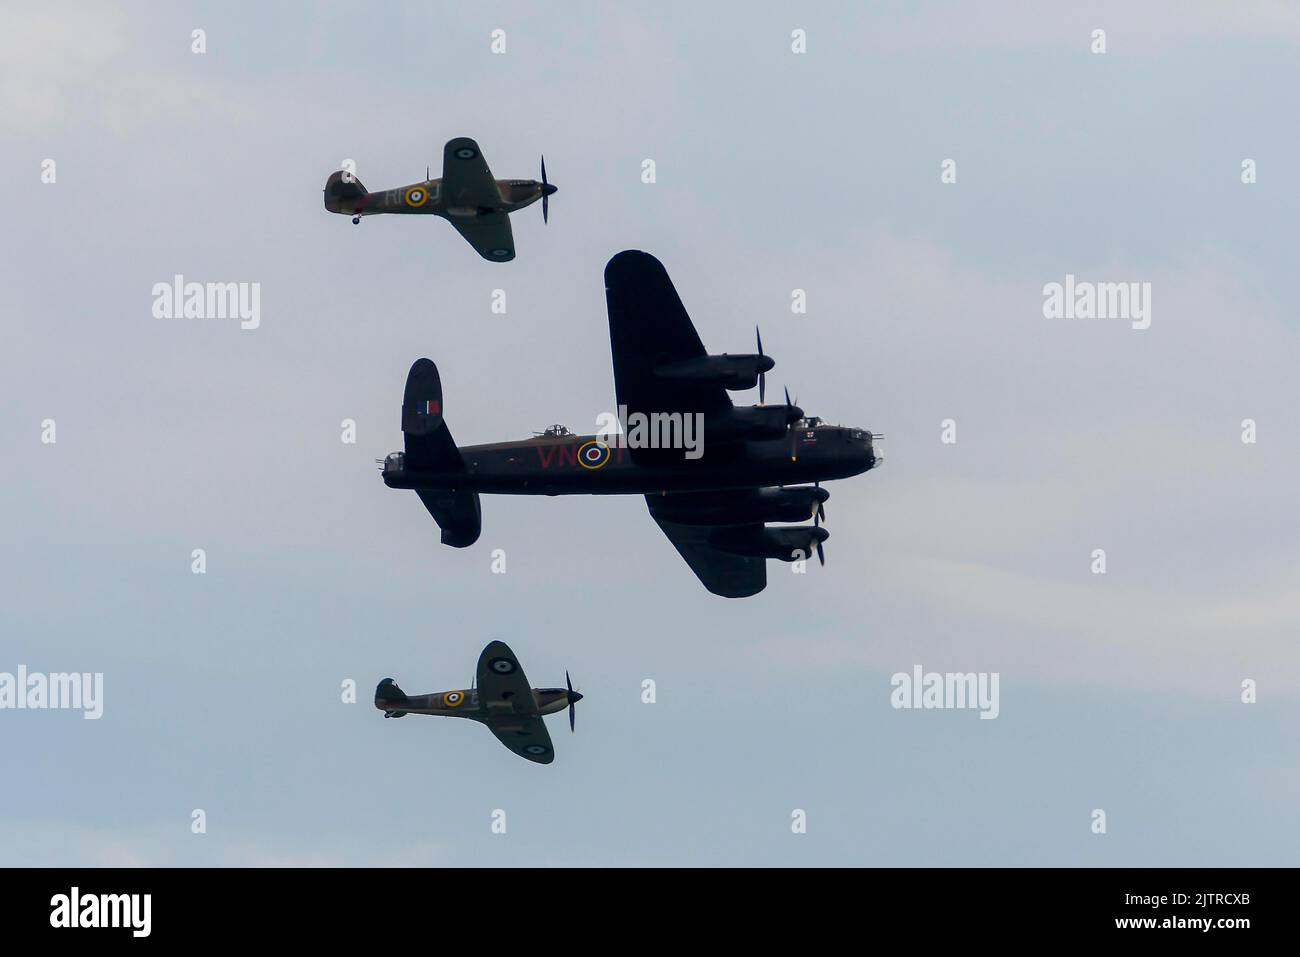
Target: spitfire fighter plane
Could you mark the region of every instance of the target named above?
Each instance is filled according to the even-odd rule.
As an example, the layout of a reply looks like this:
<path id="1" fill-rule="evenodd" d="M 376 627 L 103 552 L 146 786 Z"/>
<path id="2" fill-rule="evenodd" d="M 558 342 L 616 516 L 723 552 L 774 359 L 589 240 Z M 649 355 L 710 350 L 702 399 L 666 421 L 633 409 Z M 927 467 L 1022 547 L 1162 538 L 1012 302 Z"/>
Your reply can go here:
<path id="1" fill-rule="evenodd" d="M 484 724 L 511 751 L 533 762 L 547 765 L 554 760 L 553 747 L 542 717 L 568 708 L 571 732 L 575 724 L 575 706 L 584 696 L 574 691 L 566 671 L 566 688 L 532 688 L 512 651 L 503 641 L 492 641 L 483 649 L 477 664 L 476 687 L 415 696 L 406 696 L 391 678 L 382 679 L 375 692 L 375 705 L 389 718 L 399 718 L 412 713 L 467 718 Z"/>
<path id="2" fill-rule="evenodd" d="M 530 439 L 458 448 L 445 424 L 441 380 L 435 364 L 426 357 L 415 362 L 408 375 L 402 410 L 405 451 L 392 453 L 382 462 L 383 480 L 388 487 L 414 490 L 440 527 L 442 543 L 458 548 L 474 544 L 481 531 L 480 494 L 643 494 L 653 518 L 709 592 L 726 597 L 749 597 L 766 588 L 766 559 L 805 561 L 814 551 L 824 565 L 824 503 L 830 495 L 819 482 L 861 474 L 881 463 L 869 430 L 827 424 L 791 403 L 764 405 L 765 374 L 775 365 L 759 343 L 757 354 L 708 355 L 662 263 L 642 251 L 625 251 L 611 258 L 604 272 L 617 402 L 629 415 L 695 417 L 705 444 L 693 461 L 678 449 L 635 447 L 613 435 L 576 435 L 557 425 Z M 734 407 L 727 391 L 759 387 L 759 405 Z M 767 522 L 804 522 L 811 518 L 814 524 L 770 527 Z"/>
<path id="3" fill-rule="evenodd" d="M 352 223 L 359 224 L 362 217 L 384 213 L 403 214 L 431 214 L 446 218 L 483 258 L 497 262 L 511 261 L 516 254 L 508 215 L 541 199 L 544 222 L 548 217 L 548 199 L 558 189 L 547 181 L 543 156 L 540 182 L 532 180 L 495 180 L 476 142 L 467 137 L 450 140 L 444 147 L 443 176 L 402 187 L 371 193 L 348 171 L 337 171 L 328 178 L 324 191 L 324 204 L 328 211 L 352 216 Z"/>

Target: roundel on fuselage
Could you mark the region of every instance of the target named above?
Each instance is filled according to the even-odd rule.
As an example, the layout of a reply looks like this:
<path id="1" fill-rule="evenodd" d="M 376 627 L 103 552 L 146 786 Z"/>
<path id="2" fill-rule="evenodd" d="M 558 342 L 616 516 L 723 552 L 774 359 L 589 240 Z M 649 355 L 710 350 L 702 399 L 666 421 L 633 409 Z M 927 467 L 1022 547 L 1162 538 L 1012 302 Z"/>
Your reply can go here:
<path id="1" fill-rule="evenodd" d="M 577 459 L 580 465 L 589 470 L 601 469 L 609 461 L 611 453 L 609 446 L 598 440 L 590 440 L 580 446 L 577 453 Z"/>

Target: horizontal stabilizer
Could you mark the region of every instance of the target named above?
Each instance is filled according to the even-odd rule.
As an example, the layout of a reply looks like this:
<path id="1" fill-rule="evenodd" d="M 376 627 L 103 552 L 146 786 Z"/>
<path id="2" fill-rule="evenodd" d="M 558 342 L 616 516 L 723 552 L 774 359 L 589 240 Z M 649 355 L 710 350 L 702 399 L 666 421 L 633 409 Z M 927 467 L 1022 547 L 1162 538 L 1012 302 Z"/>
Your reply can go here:
<path id="1" fill-rule="evenodd" d="M 442 544 L 459 548 L 468 547 L 476 542 L 481 532 L 481 514 L 480 499 L 477 493 L 460 490 L 417 490 L 417 494 L 440 528 Z"/>

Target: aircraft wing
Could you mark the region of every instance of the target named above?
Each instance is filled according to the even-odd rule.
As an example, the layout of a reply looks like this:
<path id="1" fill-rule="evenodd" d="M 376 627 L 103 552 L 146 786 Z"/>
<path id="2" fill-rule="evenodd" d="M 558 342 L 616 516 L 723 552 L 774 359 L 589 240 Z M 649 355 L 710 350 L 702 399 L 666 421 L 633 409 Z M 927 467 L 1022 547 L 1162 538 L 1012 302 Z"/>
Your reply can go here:
<path id="1" fill-rule="evenodd" d="M 501 198 L 495 180 L 482 155 L 477 143 L 472 138 L 458 137 L 447 142 L 444 148 L 444 159 L 442 189 L 444 205 L 451 207 L 489 207 L 494 208 L 500 204 Z"/>
<path id="2" fill-rule="evenodd" d="M 484 649 L 478 661 L 477 676 L 479 699 L 487 713 L 484 721 L 495 736 L 512 751 L 534 762 L 550 764 L 554 756 L 550 738 L 537 708 L 530 684 L 512 651 L 503 641 L 492 641 Z"/>
<path id="3" fill-rule="evenodd" d="M 506 262 L 515 258 L 512 231 L 508 214 L 501 212 L 492 212 L 469 217 L 448 216 L 448 220 L 455 228 L 483 258 L 496 262 Z"/>
<path id="4" fill-rule="evenodd" d="M 630 249 L 613 256 L 604 272 L 617 404 L 626 406 L 629 413 L 713 412 L 731 408 L 732 402 L 722 386 L 668 380 L 654 374 L 658 366 L 708 354 L 663 265 L 653 255 Z"/>
<path id="5" fill-rule="evenodd" d="M 737 598 L 750 597 L 766 588 L 766 563 L 763 558 L 742 556 L 723 551 L 710 544 L 708 538 L 717 526 L 683 524 L 663 520 L 655 515 L 654 496 L 645 496 L 653 518 L 707 590 L 722 597 Z M 762 523 L 750 523 L 749 528 L 762 529 Z"/>
<path id="6" fill-rule="evenodd" d="M 486 646 L 480 656 L 477 667 L 477 678 L 480 701 L 484 703 L 490 717 L 494 714 L 536 715 L 537 711 L 531 687 L 521 667 L 509 647 L 502 641 L 494 640 Z"/>
<path id="7" fill-rule="evenodd" d="M 549 734 L 541 717 L 535 715 L 530 717 L 498 718 L 488 718 L 485 722 L 492 733 L 508 748 L 515 753 L 535 763 L 548 764 L 554 760 L 554 752 Z"/>

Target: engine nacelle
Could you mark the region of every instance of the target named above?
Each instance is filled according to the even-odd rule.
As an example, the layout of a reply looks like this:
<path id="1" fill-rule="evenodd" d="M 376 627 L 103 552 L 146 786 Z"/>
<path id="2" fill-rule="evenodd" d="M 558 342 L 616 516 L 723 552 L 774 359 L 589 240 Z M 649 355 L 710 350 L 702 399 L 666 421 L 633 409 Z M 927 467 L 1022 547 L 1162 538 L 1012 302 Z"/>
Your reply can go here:
<path id="1" fill-rule="evenodd" d="M 723 529 L 710 536 L 709 543 L 723 551 L 748 557 L 758 557 L 789 562 L 808 559 L 815 551 L 818 545 L 828 538 L 829 534 L 825 528 L 813 526 L 765 528 L 759 530 L 741 529 Z"/>
<path id="2" fill-rule="evenodd" d="M 719 493 L 705 497 L 700 494 L 692 494 L 685 501 L 675 502 L 672 495 L 655 500 L 654 513 L 656 519 L 687 525 L 715 526 L 719 525 L 776 522 L 802 522 L 811 518 L 818 505 L 829 499 L 829 491 L 819 487 L 760 488 L 752 498 L 732 493 Z"/>
<path id="3" fill-rule="evenodd" d="M 658 377 L 697 384 L 718 385 L 727 390 L 746 390 L 754 387 L 757 383 L 759 375 L 774 368 L 774 361 L 766 355 L 750 354 L 733 355 L 721 354 L 693 358 L 657 366 L 654 371 Z"/>
<path id="4" fill-rule="evenodd" d="M 706 415 L 703 424 L 705 441 L 732 440 L 752 440 L 756 441 L 784 438 L 790 423 L 803 417 L 802 410 L 794 406 L 774 405 L 737 407 L 724 411 Z"/>

